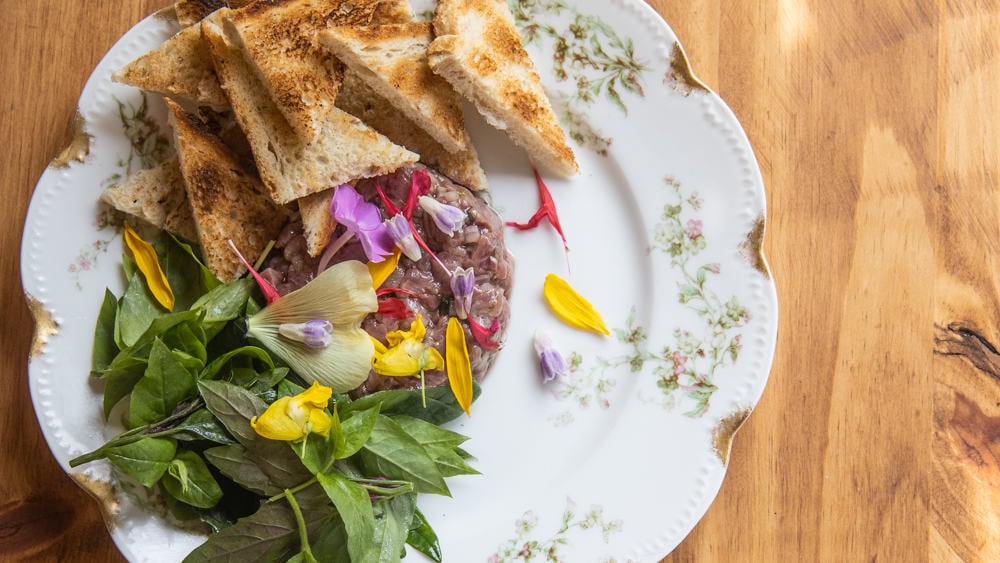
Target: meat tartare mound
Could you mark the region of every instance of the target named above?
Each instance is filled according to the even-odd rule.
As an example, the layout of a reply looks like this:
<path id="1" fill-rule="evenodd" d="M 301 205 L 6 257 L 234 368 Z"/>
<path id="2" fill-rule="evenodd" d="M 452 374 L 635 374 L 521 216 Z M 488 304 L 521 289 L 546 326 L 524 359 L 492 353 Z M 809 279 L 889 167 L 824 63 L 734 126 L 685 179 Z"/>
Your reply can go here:
<path id="1" fill-rule="evenodd" d="M 374 203 L 388 216 L 377 193 L 376 182 L 389 199 L 402 207 L 410 191 L 412 174 L 417 170 L 427 170 L 431 180 L 429 196 L 442 203 L 456 207 L 467 212 L 464 224 L 451 236 L 436 227 L 432 218 L 418 206 L 413 215 L 413 226 L 448 271 L 441 267 L 425 251 L 416 262 L 402 255 L 396 270 L 382 283 L 382 288 L 399 288 L 406 292 L 393 293 L 393 297 L 401 299 L 412 314 L 404 319 L 378 313 L 372 314 L 363 321 L 362 328 L 383 343 L 388 332 L 409 329 L 415 315 L 420 315 L 426 328 L 425 343 L 445 355 L 445 335 L 449 317 L 457 316 L 449 274 L 459 268 L 472 269 L 475 274 L 475 286 L 468 318 L 488 328 L 496 321 L 497 331 L 492 336 L 493 342 L 502 342 L 508 326 L 514 261 L 505 246 L 502 220 L 490 206 L 468 189 L 421 164 L 402 168 L 391 174 L 358 181 L 354 188 L 368 201 Z M 293 220 L 284 228 L 261 274 L 283 294 L 302 287 L 316 275 L 319 259 L 308 256 L 302 222 Z M 463 322 L 474 380 L 482 382 L 496 358 L 499 349 L 482 346 L 474 337 L 467 324 Z M 420 377 L 385 377 L 372 371 L 367 380 L 351 394 L 358 396 L 386 389 L 420 388 Z M 338 251 L 330 265 L 347 260 L 367 261 L 360 243 L 355 239 Z M 427 371 L 424 384 L 431 386 L 446 384 L 445 371 Z M 343 227 L 338 227 L 332 238 L 340 237 Z"/>

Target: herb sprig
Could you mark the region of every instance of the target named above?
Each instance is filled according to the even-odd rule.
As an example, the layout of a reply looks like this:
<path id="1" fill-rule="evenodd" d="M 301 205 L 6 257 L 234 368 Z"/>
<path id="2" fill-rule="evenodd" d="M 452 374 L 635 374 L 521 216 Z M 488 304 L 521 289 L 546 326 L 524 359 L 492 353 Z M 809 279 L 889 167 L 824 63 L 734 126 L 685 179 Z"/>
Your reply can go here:
<path id="1" fill-rule="evenodd" d="M 164 234 L 152 246 L 177 299 L 174 311 L 168 311 L 155 297 L 130 256 L 122 257 L 127 289 L 119 299 L 107 291 L 96 323 L 91 375 L 104 382 L 104 416 L 120 416 L 127 429 L 96 450 L 71 460 L 71 467 L 106 458 L 121 472 L 155 492 L 179 520 L 202 520 L 214 533 L 184 561 L 292 561 L 369 562 L 400 561 L 407 545 L 440 562 L 442 554 L 436 533 L 415 505 L 419 493 L 451 495 L 445 478 L 476 473 L 470 455 L 460 447 L 468 438 L 439 426 L 464 413 L 446 386 L 426 390 L 426 406 L 420 391 L 396 390 L 379 392 L 353 401 L 345 394 L 334 395 L 324 409 L 333 422 L 327 437 L 311 432 L 298 442 L 274 441 L 256 434 L 250 423 L 278 399 L 304 393 L 304 382 L 246 334 L 246 319 L 260 309 L 252 280 L 242 279 L 223 285 L 205 268 L 191 247 Z"/>

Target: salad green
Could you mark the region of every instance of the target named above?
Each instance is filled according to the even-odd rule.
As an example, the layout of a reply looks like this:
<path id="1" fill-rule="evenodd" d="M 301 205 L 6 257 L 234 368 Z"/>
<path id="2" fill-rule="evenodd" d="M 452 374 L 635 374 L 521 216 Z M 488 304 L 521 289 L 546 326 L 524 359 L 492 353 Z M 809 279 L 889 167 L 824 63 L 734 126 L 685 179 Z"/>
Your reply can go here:
<path id="1" fill-rule="evenodd" d="M 71 467 L 107 458 L 120 472 L 148 488 L 178 520 L 200 522 L 213 532 L 185 561 L 280 561 L 381 562 L 400 561 L 407 546 L 441 562 L 440 543 L 430 523 L 416 507 L 418 493 L 450 495 L 446 478 L 479 473 L 469 464 L 473 457 L 460 447 L 468 438 L 440 426 L 465 412 L 447 386 L 427 389 L 425 399 L 419 391 L 396 390 L 380 392 L 353 400 L 347 394 L 335 394 L 321 409 L 331 419 L 328 435 L 307 431 L 302 439 L 286 442 L 262 437 L 250 424 L 280 398 L 304 396 L 308 384 L 247 334 L 247 319 L 261 309 L 253 280 L 246 278 L 223 284 L 205 267 L 191 247 L 164 233 L 151 245 L 176 300 L 170 312 L 155 297 L 134 260 L 126 253 L 121 262 L 127 286 L 121 298 L 107 290 L 96 322 L 91 375 L 104 383 L 104 417 L 123 423 L 126 430 L 96 450 L 71 460 Z"/>

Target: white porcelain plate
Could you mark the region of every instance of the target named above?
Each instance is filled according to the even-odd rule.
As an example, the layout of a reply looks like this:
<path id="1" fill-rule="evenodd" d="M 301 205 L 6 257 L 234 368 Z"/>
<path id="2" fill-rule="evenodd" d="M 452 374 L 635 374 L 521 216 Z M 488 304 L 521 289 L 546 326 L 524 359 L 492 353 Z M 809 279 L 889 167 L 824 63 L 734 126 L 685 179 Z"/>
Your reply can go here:
<path id="1" fill-rule="evenodd" d="M 652 9 L 640 1 L 510 0 L 523 35 L 580 161 L 581 175 L 568 181 L 547 177 L 571 250 L 567 259 L 557 234 L 546 226 L 530 232 L 508 231 L 508 243 L 518 262 L 508 339 L 470 418 L 455 422 L 483 475 L 450 479 L 453 498 L 421 496 L 421 509 L 439 533 L 446 561 L 645 561 L 661 559 L 681 541 L 707 509 L 723 481 L 731 436 L 756 404 L 764 388 L 773 357 L 777 322 L 776 293 L 760 251 L 765 212 L 764 188 L 753 152 L 738 122 L 722 100 L 693 77 L 674 34 Z M 161 99 L 110 81 L 112 72 L 169 37 L 178 27 L 171 15 L 155 15 L 139 23 L 111 49 L 89 79 L 78 105 L 86 137 L 68 155 L 81 157 L 65 167 L 51 166 L 41 177 L 32 200 L 22 241 L 22 280 L 39 319 L 38 350 L 28 367 L 32 400 L 49 445 L 61 465 L 108 507 L 109 527 L 118 546 L 131 561 L 178 561 L 204 538 L 175 528 L 140 507 L 102 462 L 68 470 L 68 459 L 97 447 L 121 429 L 102 421 L 100 388 L 88 379 L 93 328 L 105 287 L 121 295 L 120 235 L 107 223 L 97 195 L 126 174 L 162 160 L 170 150 Z M 468 124 L 493 190 L 495 206 L 507 220 L 525 221 L 538 207 L 537 193 L 527 156 L 467 107 Z M 549 271 L 565 277 L 598 308 L 613 331 L 611 338 L 580 332 L 558 322 L 542 299 L 542 282 Z M 565 385 L 543 387 L 532 347 L 534 331 L 544 329 L 573 363 Z"/>

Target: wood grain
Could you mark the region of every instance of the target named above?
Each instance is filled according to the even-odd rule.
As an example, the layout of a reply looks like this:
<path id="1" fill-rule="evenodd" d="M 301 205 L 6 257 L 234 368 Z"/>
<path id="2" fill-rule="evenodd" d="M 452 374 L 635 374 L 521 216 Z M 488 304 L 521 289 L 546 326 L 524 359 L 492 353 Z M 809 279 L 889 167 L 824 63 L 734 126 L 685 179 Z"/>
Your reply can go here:
<path id="1" fill-rule="evenodd" d="M 768 390 L 735 441 L 727 480 L 708 514 L 666 561 L 1000 561 L 1000 191 L 997 186 L 1000 157 L 1000 2 L 983 0 L 865 0 L 850 2 L 815 0 L 651 0 L 680 36 L 696 74 L 730 104 L 748 132 L 764 173 L 769 205 L 766 249 L 778 288 L 781 313 L 777 355 Z M 0 561 L 120 561 L 94 502 L 61 471 L 48 453 L 30 405 L 25 375 L 32 323 L 18 283 L 20 235 L 32 187 L 68 132 L 79 91 L 94 65 L 119 36 L 147 14 L 169 4 L 164 0 L 0 1 L 0 77 L 0 179 L 5 197 L 0 245 L 3 306 L 0 417 Z"/>

